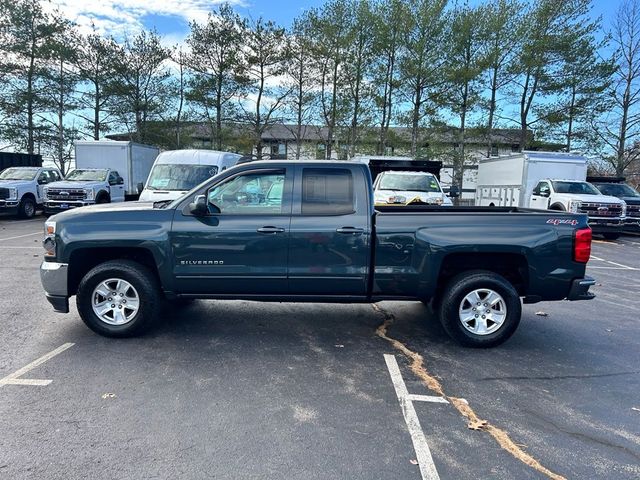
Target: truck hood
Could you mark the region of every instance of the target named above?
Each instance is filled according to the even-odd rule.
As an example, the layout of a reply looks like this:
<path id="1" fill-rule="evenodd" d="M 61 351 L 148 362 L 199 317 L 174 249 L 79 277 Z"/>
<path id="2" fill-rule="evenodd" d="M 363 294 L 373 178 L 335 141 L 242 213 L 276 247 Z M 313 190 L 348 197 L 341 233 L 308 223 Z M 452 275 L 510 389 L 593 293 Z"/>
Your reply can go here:
<path id="1" fill-rule="evenodd" d="M 52 188 L 82 189 L 97 188 L 104 186 L 106 182 L 90 181 L 57 181 L 45 185 L 45 187 Z"/>
<path id="2" fill-rule="evenodd" d="M 555 194 L 555 197 L 559 197 L 564 198 L 571 200 L 577 200 L 586 203 L 602 203 L 621 204 L 622 200 L 616 197 L 603 195 L 574 194 Z"/>
<path id="3" fill-rule="evenodd" d="M 153 202 L 120 202 L 116 203 L 109 203 L 92 205 L 65 211 L 57 214 L 49 218 L 53 221 L 81 220 L 82 217 L 89 216 L 94 216 L 102 213 L 127 212 L 145 211 L 154 210 L 153 206 Z M 155 210 L 160 211 L 160 209 Z"/>
<path id="4" fill-rule="evenodd" d="M 375 198 L 382 198 L 386 199 L 393 196 L 400 196 L 405 197 L 407 201 L 417 198 L 426 203 L 434 200 L 438 198 L 442 198 L 444 203 L 442 204 L 451 204 L 451 202 L 445 194 L 441 192 L 406 191 L 390 190 L 375 190 Z"/>
<path id="5" fill-rule="evenodd" d="M 17 188 L 23 186 L 28 186 L 33 183 L 33 181 L 21 180 L 0 180 L 0 187 L 7 188 Z"/>
<path id="6" fill-rule="evenodd" d="M 627 204 L 634 205 L 640 205 L 640 197 L 620 197 L 620 199 L 625 201 Z"/>

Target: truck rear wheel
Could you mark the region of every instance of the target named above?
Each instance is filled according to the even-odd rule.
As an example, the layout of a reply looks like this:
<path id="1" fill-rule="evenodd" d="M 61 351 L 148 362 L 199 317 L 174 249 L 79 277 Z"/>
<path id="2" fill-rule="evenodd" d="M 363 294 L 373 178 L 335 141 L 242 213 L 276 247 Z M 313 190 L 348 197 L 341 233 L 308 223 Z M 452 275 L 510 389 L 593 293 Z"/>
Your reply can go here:
<path id="1" fill-rule="evenodd" d="M 83 321 L 94 332 L 107 337 L 128 337 L 142 334 L 152 326 L 158 316 L 162 298 L 160 287 L 156 278 L 146 267 L 133 261 L 123 260 L 115 260 L 106 262 L 95 267 L 86 274 L 80 283 L 76 297 L 77 307 Z"/>
<path id="2" fill-rule="evenodd" d="M 473 271 L 460 274 L 452 279 L 443 293 L 439 311 L 441 323 L 448 334 L 461 345 L 471 347 L 490 348 L 501 344 L 511 337 L 519 325 L 521 314 L 521 303 L 519 295 L 511 283 L 501 276 L 492 272 L 484 271 Z"/>

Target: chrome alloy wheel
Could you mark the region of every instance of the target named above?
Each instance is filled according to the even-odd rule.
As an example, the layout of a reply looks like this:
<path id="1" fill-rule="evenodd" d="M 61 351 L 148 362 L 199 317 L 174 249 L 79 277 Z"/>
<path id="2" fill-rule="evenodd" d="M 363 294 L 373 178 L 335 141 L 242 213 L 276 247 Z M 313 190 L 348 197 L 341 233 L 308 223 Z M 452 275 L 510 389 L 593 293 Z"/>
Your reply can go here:
<path id="1" fill-rule="evenodd" d="M 474 334 L 479 335 L 488 335 L 498 330 L 504 322 L 507 314 L 507 310 L 506 303 L 502 296 L 493 290 L 489 289 L 476 289 L 465 296 L 461 302 L 459 308 L 459 319 L 465 329 Z"/>
<path id="2" fill-rule="evenodd" d="M 110 325 L 123 325 L 131 321 L 135 316 L 139 309 L 140 301 L 138 293 L 134 287 L 128 282 L 122 279 L 111 278 L 101 282 L 94 290 L 92 296 L 92 305 L 93 311 L 100 320 Z"/>

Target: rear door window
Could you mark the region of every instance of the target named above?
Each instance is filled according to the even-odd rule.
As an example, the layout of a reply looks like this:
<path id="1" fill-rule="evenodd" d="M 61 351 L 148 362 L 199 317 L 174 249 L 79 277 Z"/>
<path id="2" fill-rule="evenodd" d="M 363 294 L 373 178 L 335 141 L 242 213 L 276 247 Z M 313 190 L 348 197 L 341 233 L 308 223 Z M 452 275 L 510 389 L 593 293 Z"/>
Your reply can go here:
<path id="1" fill-rule="evenodd" d="M 301 214 L 306 215 L 342 215 L 351 214 L 355 212 L 354 203 L 353 176 L 350 169 L 304 168 L 302 176 L 302 197 Z"/>

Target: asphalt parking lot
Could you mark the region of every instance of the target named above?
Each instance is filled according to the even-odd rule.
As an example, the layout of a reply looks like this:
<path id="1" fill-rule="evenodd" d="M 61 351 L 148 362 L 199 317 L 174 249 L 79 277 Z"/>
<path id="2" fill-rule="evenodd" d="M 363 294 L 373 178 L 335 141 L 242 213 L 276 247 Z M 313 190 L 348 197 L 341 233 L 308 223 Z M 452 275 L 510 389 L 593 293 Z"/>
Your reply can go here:
<path id="1" fill-rule="evenodd" d="M 45 299 L 39 281 L 43 216 L 27 221 L 0 219 L 0 479 L 214 478 L 218 479 L 403 479 L 440 478 L 447 479 L 640 478 L 640 237 L 624 237 L 615 242 L 595 241 L 588 271 L 598 282 L 594 301 L 542 303 L 524 306 L 522 325 L 510 341 L 494 350 L 463 349 L 452 342 L 421 303 L 384 302 L 376 306 L 200 301 L 185 309 L 165 312 L 162 324 L 148 336 L 120 341 L 98 337 L 84 326 L 74 308 L 69 315 L 55 314 Z"/>

